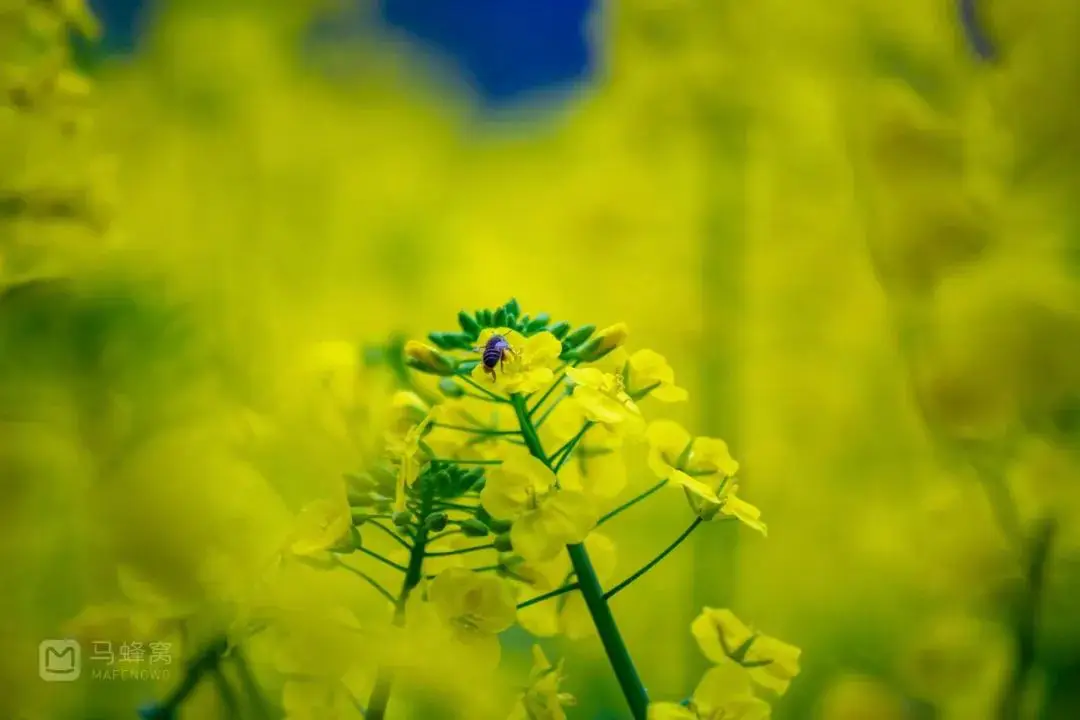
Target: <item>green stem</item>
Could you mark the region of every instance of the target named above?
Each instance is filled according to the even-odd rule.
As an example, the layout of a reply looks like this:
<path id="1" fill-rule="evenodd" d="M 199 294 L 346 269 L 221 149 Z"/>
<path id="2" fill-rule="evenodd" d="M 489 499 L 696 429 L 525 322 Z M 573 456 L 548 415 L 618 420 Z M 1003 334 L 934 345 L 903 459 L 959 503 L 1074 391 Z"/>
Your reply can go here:
<path id="1" fill-rule="evenodd" d="M 548 399 L 556 389 L 557 389 L 561 386 L 566 375 L 565 369 L 556 376 L 556 377 L 550 386 L 535 404 L 527 411 L 530 419 Z"/>
<path id="2" fill-rule="evenodd" d="M 406 567 L 388 559 L 378 553 L 361 546 L 356 548 L 357 550 L 390 567 L 402 572 L 407 571 Z"/>
<path id="3" fill-rule="evenodd" d="M 669 546 L 662 551 L 648 563 L 604 594 L 604 599 L 609 599 L 644 575 L 648 572 L 682 544 L 702 522 L 701 518 L 695 518 L 688 528 L 681 533 Z"/>
<path id="4" fill-rule="evenodd" d="M 518 604 L 516 607 L 519 610 L 559 596 L 580 588 L 577 582 L 571 584 L 562 586 L 556 589 L 540 595 Z"/>
<path id="5" fill-rule="evenodd" d="M 492 549 L 496 546 L 492 543 L 447 551 L 435 551 L 427 553 L 427 557 L 441 557 L 458 555 Z"/>
<path id="6" fill-rule="evenodd" d="M 494 393 L 475 382 L 471 377 L 464 375 L 459 375 L 458 378 L 464 381 L 485 395 L 490 401 L 501 403 L 511 402 L 504 397 L 503 397 Z"/>
<path id="7" fill-rule="evenodd" d="M 516 435 L 520 434 L 520 430 L 502 430 L 484 427 L 472 427 L 437 423 L 433 423 L 434 427 L 486 436 L 493 436 Z"/>
<path id="8" fill-rule="evenodd" d="M 555 453 L 552 458 L 553 467 L 553 471 L 557 473 L 573 453 L 574 449 L 584 436 L 596 423 L 592 421 L 587 421 L 576 435 Z M 557 461 L 554 459 L 558 457 Z"/>
<path id="9" fill-rule="evenodd" d="M 410 595 L 423 579 L 423 563 L 426 556 L 426 548 L 428 537 L 428 531 L 422 521 L 431 511 L 433 500 L 429 491 L 424 493 L 421 505 L 421 520 L 413 544 L 401 589 L 396 600 L 393 624 L 399 628 L 405 625 L 405 611 Z M 383 666 L 379 670 L 374 687 L 368 701 L 365 720 L 384 720 L 391 693 L 393 682 L 393 674 L 390 668 Z"/>
<path id="10" fill-rule="evenodd" d="M 667 485 L 667 481 L 663 480 L 634 497 L 601 517 L 597 523 L 598 526 L 603 524 L 647 498 Z"/>
<path id="11" fill-rule="evenodd" d="M 412 546 L 398 535 L 397 533 L 378 522 L 366 519 L 360 526 L 369 525 L 377 528 L 389 536 L 407 550 L 411 552 Z"/>
<path id="12" fill-rule="evenodd" d="M 463 465 L 502 465 L 502 460 L 480 459 L 460 459 L 438 458 L 432 458 L 430 462 Z M 513 432 L 517 435 L 517 430 Z"/>
<path id="13" fill-rule="evenodd" d="M 365 581 L 381 595 L 392 603 L 396 602 L 395 597 L 376 580 L 365 572 L 348 564 L 337 558 L 336 563 L 341 567 L 356 575 Z"/>
<path id="14" fill-rule="evenodd" d="M 579 579 L 578 584 L 614 673 L 635 720 L 646 720 L 649 702 L 649 698 L 617 625 L 586 549 L 582 544 L 574 544 L 567 547 L 573 569 Z"/>
<path id="15" fill-rule="evenodd" d="M 649 701 L 648 696 L 610 609 L 586 548 L 581 543 L 566 546 L 573 569 L 578 579 L 578 586 L 600 638 L 610 664 L 630 709 L 633 720 L 646 720 Z M 524 397 L 512 394 L 511 399 L 527 446 L 533 456 L 551 467 L 538 436 L 530 420 Z"/>

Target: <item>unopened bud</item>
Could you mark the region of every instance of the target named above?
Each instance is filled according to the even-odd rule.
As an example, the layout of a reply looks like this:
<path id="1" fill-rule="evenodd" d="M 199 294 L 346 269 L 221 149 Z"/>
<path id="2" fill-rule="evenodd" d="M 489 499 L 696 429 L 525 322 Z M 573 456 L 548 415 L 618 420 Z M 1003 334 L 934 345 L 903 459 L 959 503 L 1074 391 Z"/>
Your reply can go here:
<path id="1" fill-rule="evenodd" d="M 489 533 L 489 529 L 484 523 L 474 518 L 468 518 L 457 523 L 463 534 L 469 537 L 486 537 Z"/>
<path id="2" fill-rule="evenodd" d="M 512 524 L 511 522 L 494 518 L 481 507 L 477 513 L 477 519 L 482 522 L 495 533 L 503 533 L 508 532 Z"/>
<path id="3" fill-rule="evenodd" d="M 505 533 L 498 535 L 494 538 L 493 545 L 496 550 L 502 552 L 508 552 L 513 550 L 511 539 L 509 533 Z"/>
<path id="4" fill-rule="evenodd" d="M 432 532 L 440 532 L 446 528 L 448 519 L 446 512 L 436 512 L 429 516 L 425 521 L 425 525 L 428 530 Z"/>
<path id="5" fill-rule="evenodd" d="M 454 374 L 456 365 L 453 359 L 445 355 L 435 348 L 416 341 L 407 341 L 404 350 L 409 366 L 417 370 L 435 375 L 448 376 Z"/>
<path id="6" fill-rule="evenodd" d="M 393 514 L 392 519 L 393 524 L 398 527 L 404 527 L 410 524 L 413 518 L 411 513 L 407 511 L 398 511 Z"/>
<path id="7" fill-rule="evenodd" d="M 354 526 L 349 528 L 349 532 L 340 539 L 335 545 L 330 548 L 333 552 L 344 554 L 351 553 L 362 546 L 362 539 L 359 530 Z"/>
<path id="8" fill-rule="evenodd" d="M 620 322 L 601 330 L 578 351 L 578 358 L 584 362 L 591 362 L 599 359 L 623 345 L 628 337 L 629 331 L 627 324 Z"/>

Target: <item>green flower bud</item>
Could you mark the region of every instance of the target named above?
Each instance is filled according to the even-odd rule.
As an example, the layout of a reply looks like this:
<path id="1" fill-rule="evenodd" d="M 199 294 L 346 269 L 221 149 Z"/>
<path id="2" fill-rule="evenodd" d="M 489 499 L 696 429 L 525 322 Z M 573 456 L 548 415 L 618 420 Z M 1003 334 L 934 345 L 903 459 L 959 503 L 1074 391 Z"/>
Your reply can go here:
<path id="1" fill-rule="evenodd" d="M 577 354 L 578 358 L 584 362 L 592 362 L 598 360 L 624 344 L 629 334 L 628 326 L 624 323 L 618 323 L 600 331 L 580 349 Z"/>
<path id="2" fill-rule="evenodd" d="M 330 548 L 331 551 L 342 554 L 348 554 L 353 552 L 362 546 L 362 539 L 359 530 L 354 525 L 345 536 L 336 544 Z"/>
<path id="3" fill-rule="evenodd" d="M 471 346 L 469 338 L 465 335 L 461 333 L 437 332 L 432 332 L 427 337 L 440 349 L 447 350 L 464 349 Z"/>
<path id="4" fill-rule="evenodd" d="M 450 377 L 444 377 L 439 380 L 438 387 L 442 394 L 451 398 L 461 398 L 464 394 L 464 389 Z"/>
<path id="5" fill-rule="evenodd" d="M 493 315 L 491 310 L 487 309 L 477 311 L 476 316 L 482 328 L 483 327 L 493 327 Z"/>
<path id="6" fill-rule="evenodd" d="M 495 327 L 501 327 L 506 325 L 507 321 L 507 313 L 505 307 L 500 307 L 493 313 L 492 322 Z"/>
<path id="7" fill-rule="evenodd" d="M 476 517 L 495 533 L 503 533 L 508 532 L 512 524 L 511 522 L 497 519 L 491 516 L 483 507 L 478 509 Z"/>
<path id="8" fill-rule="evenodd" d="M 592 336 L 596 329 L 595 325 L 586 325 L 579 328 L 565 338 L 563 344 L 565 349 L 574 349 L 580 346 Z"/>
<path id="9" fill-rule="evenodd" d="M 540 332 L 545 328 L 550 320 L 550 316 L 546 313 L 540 313 L 525 326 L 525 330 L 526 334 L 531 334 Z"/>
<path id="10" fill-rule="evenodd" d="M 516 298 L 511 298 L 504 306 L 508 315 L 511 315 L 516 317 L 521 314 L 521 309 L 519 304 Z"/>
<path id="11" fill-rule="evenodd" d="M 458 313 L 458 322 L 464 333 L 474 340 L 479 336 L 481 327 L 474 316 L 463 310 Z"/>
<path id="12" fill-rule="evenodd" d="M 552 333 L 557 339 L 562 340 L 569 333 L 571 326 L 569 322 L 565 321 L 560 321 L 548 327 L 548 331 Z"/>
<path id="13" fill-rule="evenodd" d="M 411 513 L 407 511 L 401 511 L 393 513 L 392 520 L 393 524 L 397 527 L 406 527 L 413 521 L 413 517 Z"/>
<path id="14" fill-rule="evenodd" d="M 454 374 L 456 366 L 455 361 L 432 347 L 415 341 L 408 341 L 404 349 L 409 366 L 420 371 L 432 374 L 445 376 Z"/>
<path id="15" fill-rule="evenodd" d="M 483 468 L 474 468 L 466 473 L 463 478 L 462 485 L 470 489 L 478 492 L 483 489 L 486 483 L 485 473 Z"/>
<path id="16" fill-rule="evenodd" d="M 507 552 L 512 551 L 512 544 L 509 533 L 503 533 L 495 537 L 493 541 L 493 545 L 496 550 L 503 552 Z"/>
<path id="17" fill-rule="evenodd" d="M 474 518 L 468 518 L 457 523 L 465 536 L 472 537 L 486 537 L 489 533 L 489 529 L 485 524 Z"/>
<path id="18" fill-rule="evenodd" d="M 428 516 L 425 521 L 425 525 L 426 529 L 432 532 L 439 532 L 445 529 L 449 518 L 445 512 L 437 512 Z"/>

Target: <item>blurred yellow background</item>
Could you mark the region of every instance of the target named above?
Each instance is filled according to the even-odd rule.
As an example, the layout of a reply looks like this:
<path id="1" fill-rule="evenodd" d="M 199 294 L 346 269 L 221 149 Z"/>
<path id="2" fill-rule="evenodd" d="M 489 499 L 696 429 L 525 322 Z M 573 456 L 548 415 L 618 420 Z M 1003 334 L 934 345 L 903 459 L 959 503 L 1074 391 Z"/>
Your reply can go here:
<path id="1" fill-rule="evenodd" d="M 1080 616 L 1069 601 L 1077 581 L 1077 423 L 1080 357 L 1076 192 L 1080 8 L 1060 0 L 986 0 L 983 19 L 1003 56 L 983 63 L 967 47 L 953 6 L 934 2 L 695 3 L 636 0 L 606 6 L 596 20 L 608 70 L 548 123 L 526 128 L 514 117 L 478 132 L 463 99 L 434 86 L 390 40 L 370 39 L 300 63 L 294 51 L 308 11 L 238 3 L 170 3 L 136 56 L 100 67 L 79 148 L 67 150 L 47 123 L 0 116 L 1 181 L 85 184 L 109 211 L 109 228 L 1 216 L 0 425 L 0 719 L 126 717 L 175 683 L 40 683 L 32 661 L 39 640 L 59 635 L 84 607 L 121 600 L 118 565 L 144 578 L 173 613 L 191 603 L 232 599 L 286 533 L 294 513 L 364 459 L 364 430 L 341 425 L 342 407 L 376 428 L 385 373 L 317 350 L 452 329 L 456 312 L 519 299 L 526 311 L 602 326 L 626 320 L 634 345 L 664 352 L 692 399 L 672 415 L 698 432 L 726 438 L 741 466 L 746 496 L 766 513 L 769 539 L 710 527 L 613 604 L 651 695 L 672 700 L 688 695 L 704 667 L 687 627 L 702 606 L 729 606 L 768 633 L 803 647 L 803 673 L 773 709 L 776 719 L 992 718 L 1015 657 L 1010 603 L 1030 586 L 1019 544 L 1004 531 L 991 498 L 1003 486 L 1022 536 L 1039 517 L 1056 519 L 1033 686 L 1045 719 L 1080 717 Z M 683 528 L 686 507 L 666 498 L 613 523 L 621 576 L 643 563 Z M 579 718 L 620 718 L 624 708 L 597 641 L 562 644 Z M 349 577 L 307 582 L 309 615 L 368 599 Z M 227 717 L 208 690 L 193 699 L 189 717 Z M 326 64 L 351 68 L 346 78 L 319 71 Z M 631 485 L 652 482 L 638 462 Z"/>

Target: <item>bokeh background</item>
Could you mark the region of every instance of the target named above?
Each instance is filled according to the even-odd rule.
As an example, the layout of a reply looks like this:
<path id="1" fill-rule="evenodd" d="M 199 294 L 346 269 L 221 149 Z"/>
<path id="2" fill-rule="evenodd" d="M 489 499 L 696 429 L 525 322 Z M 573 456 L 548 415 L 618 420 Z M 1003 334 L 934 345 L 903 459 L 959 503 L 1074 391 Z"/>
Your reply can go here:
<path id="1" fill-rule="evenodd" d="M 126 718 L 176 682 L 39 682 L 33 662 L 39 640 L 63 634 L 87 607 L 113 607 L 83 631 L 124 639 L 136 614 L 145 627 L 236 596 L 303 506 L 364 460 L 388 380 L 358 349 L 451 326 L 457 311 L 519 299 L 525 309 L 583 323 L 628 322 L 634 345 L 664 352 L 692 399 L 673 414 L 698 432 L 726 438 L 743 467 L 745 491 L 769 521 L 769 539 L 711 527 L 614 603 L 651 695 L 664 700 L 687 696 L 706 665 L 688 631 L 701 606 L 725 607 L 804 650 L 803 673 L 773 710 L 779 720 L 993 719 L 1017 666 L 1030 666 L 1023 717 L 1080 718 L 1080 616 L 1076 608 L 1080 340 L 1078 120 L 1080 8 L 1064 0 L 985 0 L 977 20 L 994 45 L 989 58 L 976 53 L 956 5 L 928 0 L 733 3 L 685 0 L 270 3 L 239 0 L 94 0 L 103 38 L 75 43 L 74 63 L 94 82 L 88 99 L 27 118 L 0 107 L 0 192 L 36 187 L 76 194 L 92 212 L 22 214 L 0 196 L 0 489 L 0 718 Z M 623 718 L 623 704 L 596 641 L 548 644 L 567 659 L 576 718 Z M 349 577 L 298 581 L 289 607 L 309 621 L 307 650 L 284 649 L 293 660 L 344 651 L 316 621 L 341 604 L 364 604 L 365 589 Z M 619 520 L 620 571 L 629 572 L 682 530 L 686 507 L 667 500 Z M 1045 572 L 1031 576 L 1029 536 L 1045 518 L 1056 523 Z M 1030 597 L 1039 596 L 1034 662 L 1016 651 Z M 414 717 L 488 718 L 481 709 L 436 703 L 414 709 Z M 229 717 L 209 688 L 187 706 L 188 717 Z M 524 661 L 528 638 L 506 638 L 510 666 Z M 639 462 L 630 485 L 649 482 Z"/>

